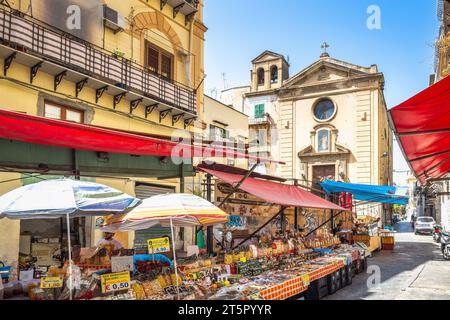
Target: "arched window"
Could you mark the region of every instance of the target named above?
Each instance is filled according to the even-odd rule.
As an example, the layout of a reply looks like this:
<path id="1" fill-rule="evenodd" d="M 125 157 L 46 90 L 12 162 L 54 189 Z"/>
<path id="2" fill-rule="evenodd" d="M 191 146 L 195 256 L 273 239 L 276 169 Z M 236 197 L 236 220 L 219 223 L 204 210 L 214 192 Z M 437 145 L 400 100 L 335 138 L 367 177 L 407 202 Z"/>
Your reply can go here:
<path id="1" fill-rule="evenodd" d="M 271 83 L 273 84 L 278 82 L 278 67 L 276 66 L 272 66 L 270 71 L 271 77 Z"/>
<path id="2" fill-rule="evenodd" d="M 258 85 L 264 85 L 265 81 L 265 73 L 263 68 L 259 68 L 257 71 L 257 77 Z"/>
<path id="3" fill-rule="evenodd" d="M 327 128 L 322 128 L 324 129 L 319 129 L 317 132 L 317 151 L 320 152 L 329 152 L 331 151 L 330 130 Z"/>

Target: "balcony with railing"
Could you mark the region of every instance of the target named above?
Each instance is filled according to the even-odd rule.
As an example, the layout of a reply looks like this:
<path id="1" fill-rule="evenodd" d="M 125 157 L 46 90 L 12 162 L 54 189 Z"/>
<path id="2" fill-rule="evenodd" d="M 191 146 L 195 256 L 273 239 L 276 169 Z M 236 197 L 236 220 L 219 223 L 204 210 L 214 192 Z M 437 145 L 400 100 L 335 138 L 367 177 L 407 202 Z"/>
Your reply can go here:
<path id="1" fill-rule="evenodd" d="M 185 120 L 185 128 L 197 115 L 195 90 L 175 81 L 170 80 L 160 75 L 153 73 L 145 67 L 66 33 L 33 18 L 14 11 L 0 8 L 0 57 L 5 59 L 4 72 L 5 76 L 12 63 L 16 62 L 30 67 L 30 83 L 40 71 L 53 75 L 55 80 L 55 92 L 63 78 L 75 83 L 75 92 L 77 96 L 85 86 L 96 89 L 96 101 L 98 101 L 106 90 L 113 98 L 113 108 L 123 99 L 130 102 L 130 113 L 140 105 L 144 106 L 146 117 L 155 110 L 160 112 L 160 120 L 171 113 L 173 125 L 180 120 Z"/>
<path id="2" fill-rule="evenodd" d="M 271 116 L 267 113 L 260 117 L 254 118 L 250 118 L 249 121 L 249 126 L 269 125 L 274 125 L 274 121 Z"/>
<path id="3" fill-rule="evenodd" d="M 167 4 L 173 8 L 173 15 L 174 19 L 176 17 L 178 13 L 182 13 L 186 18 L 186 23 L 192 19 L 192 18 L 198 10 L 199 0 L 160 0 L 160 9 L 162 10 Z"/>

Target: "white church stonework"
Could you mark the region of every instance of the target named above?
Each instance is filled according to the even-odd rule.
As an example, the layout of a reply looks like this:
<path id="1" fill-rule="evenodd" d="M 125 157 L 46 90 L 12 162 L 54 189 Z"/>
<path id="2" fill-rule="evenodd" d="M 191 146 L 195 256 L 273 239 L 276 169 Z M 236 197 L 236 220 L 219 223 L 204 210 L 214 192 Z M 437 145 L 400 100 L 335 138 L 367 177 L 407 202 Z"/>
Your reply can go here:
<path id="1" fill-rule="evenodd" d="M 264 113 L 276 122 L 270 126 L 276 128 L 276 139 L 266 141 L 270 146 L 271 153 L 265 155 L 287 163 L 267 170 L 271 174 L 276 174 L 288 179 L 296 179 L 303 185 L 316 186 L 319 181 L 325 178 L 354 183 L 381 185 L 392 185 L 393 161 L 392 156 L 393 138 L 388 121 L 386 103 L 384 97 L 384 76 L 375 65 L 364 67 L 334 59 L 325 51 L 317 61 L 293 76 L 289 78 L 289 65 L 283 56 L 270 51 L 266 51 L 252 61 L 251 85 L 247 87 L 232 88 L 223 92 L 222 98 L 248 115 L 251 124 L 256 122 Z M 371 210 L 370 214 L 381 215 L 381 206 Z"/>

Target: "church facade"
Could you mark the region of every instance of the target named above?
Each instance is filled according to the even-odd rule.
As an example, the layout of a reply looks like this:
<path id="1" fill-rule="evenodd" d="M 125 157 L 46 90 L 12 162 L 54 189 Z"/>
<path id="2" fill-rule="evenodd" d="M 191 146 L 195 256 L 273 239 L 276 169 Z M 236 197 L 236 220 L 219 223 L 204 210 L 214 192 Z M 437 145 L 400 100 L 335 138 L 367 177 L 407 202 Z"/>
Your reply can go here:
<path id="1" fill-rule="evenodd" d="M 250 124 L 256 118 L 261 117 L 261 109 L 274 120 L 272 134 L 277 138 L 270 140 L 272 153 L 267 156 L 286 163 L 267 171 L 271 174 L 276 174 L 290 180 L 296 179 L 301 184 L 316 188 L 321 180 L 328 179 L 353 183 L 380 185 L 392 185 L 393 181 L 393 136 L 389 126 L 387 108 L 384 96 L 384 77 L 376 65 L 364 67 L 332 58 L 326 51 L 313 63 L 293 76 L 289 77 L 289 65 L 283 56 L 270 51 L 266 51 L 253 61 L 251 84 L 244 93 L 241 86 L 237 91 L 243 102 L 234 107 L 240 107 L 250 116 Z M 222 97 L 229 101 L 239 101 L 233 93 L 233 89 L 228 89 Z M 368 214 L 382 215 L 383 207 L 377 206 Z"/>

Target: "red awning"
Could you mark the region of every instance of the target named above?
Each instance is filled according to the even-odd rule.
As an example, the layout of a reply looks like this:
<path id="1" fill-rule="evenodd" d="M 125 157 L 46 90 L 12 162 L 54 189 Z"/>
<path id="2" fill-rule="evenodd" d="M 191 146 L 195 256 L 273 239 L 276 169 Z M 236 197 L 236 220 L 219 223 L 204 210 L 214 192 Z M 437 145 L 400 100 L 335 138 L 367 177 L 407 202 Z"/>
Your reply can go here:
<path id="1" fill-rule="evenodd" d="M 249 177 L 243 183 L 240 188 L 241 190 L 245 191 L 270 203 L 276 204 L 287 207 L 297 207 L 321 209 L 327 209 L 347 211 L 347 210 L 330 202 L 315 195 L 296 186 L 273 182 L 271 181 L 257 179 Z M 199 170 L 214 176 L 225 182 L 235 186 L 242 180 L 245 176 L 218 171 L 198 167 Z"/>
<path id="2" fill-rule="evenodd" d="M 211 158 L 222 157 L 244 158 L 264 163 L 271 162 L 282 163 L 266 159 L 260 158 L 222 147 L 195 146 L 159 139 L 101 128 L 93 126 L 39 117 L 0 109 L 0 138 L 58 147 L 93 151 L 148 156 L 170 156 L 186 158 L 197 157 Z"/>
<path id="3" fill-rule="evenodd" d="M 448 77 L 432 86 L 396 107 L 390 110 L 390 114 L 397 136 L 406 159 L 419 180 L 423 183 L 429 178 L 439 178 L 446 174 L 450 169 L 450 77 Z"/>

